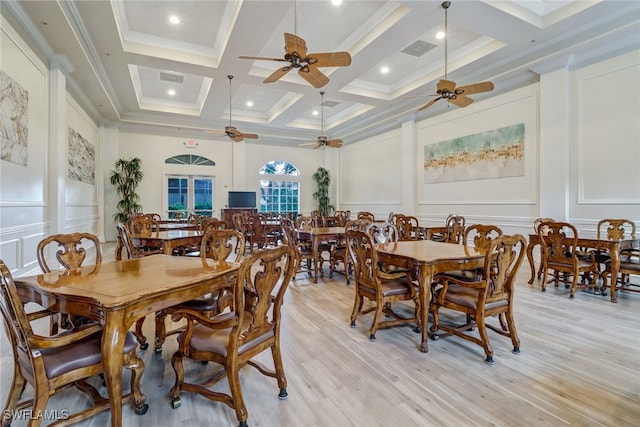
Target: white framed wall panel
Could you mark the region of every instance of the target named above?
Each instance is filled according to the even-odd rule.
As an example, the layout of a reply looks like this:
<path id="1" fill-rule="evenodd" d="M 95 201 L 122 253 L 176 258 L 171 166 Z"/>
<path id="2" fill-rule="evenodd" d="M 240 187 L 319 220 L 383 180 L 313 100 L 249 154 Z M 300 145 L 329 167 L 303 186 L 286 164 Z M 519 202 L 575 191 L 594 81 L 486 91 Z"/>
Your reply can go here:
<path id="1" fill-rule="evenodd" d="M 640 204 L 640 169 L 638 165 L 640 158 L 640 51 L 635 51 L 625 55 L 576 70 L 574 76 L 575 108 L 575 149 L 577 153 L 577 204 Z M 640 212 L 636 206 L 636 218 Z"/>
<path id="2" fill-rule="evenodd" d="M 360 142 L 345 146 L 341 149 L 340 172 L 341 181 L 340 190 L 341 207 L 347 209 L 351 206 L 384 205 L 402 205 L 402 195 L 404 190 L 402 185 L 403 179 L 402 157 L 401 152 L 403 147 L 401 129 L 396 129 Z"/>

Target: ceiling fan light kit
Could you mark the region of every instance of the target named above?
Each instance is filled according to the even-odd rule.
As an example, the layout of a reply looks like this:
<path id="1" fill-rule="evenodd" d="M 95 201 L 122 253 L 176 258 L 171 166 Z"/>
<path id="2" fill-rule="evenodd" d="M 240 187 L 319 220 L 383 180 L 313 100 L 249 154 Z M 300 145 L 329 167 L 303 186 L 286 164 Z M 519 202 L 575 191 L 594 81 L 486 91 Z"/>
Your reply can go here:
<path id="1" fill-rule="evenodd" d="M 436 98 L 432 100 L 417 110 L 420 111 L 427 109 L 441 99 L 445 99 L 450 103 L 459 107 L 465 107 L 473 103 L 473 99 L 467 96 L 471 94 L 493 91 L 495 85 L 490 81 L 478 83 L 457 87 L 455 82 L 447 79 L 448 53 L 448 40 L 449 36 L 448 29 L 448 9 L 451 5 L 451 1 L 444 1 L 441 5 L 445 12 L 445 35 L 444 39 L 445 47 L 445 69 L 444 78 L 439 81 L 437 85 Z"/>

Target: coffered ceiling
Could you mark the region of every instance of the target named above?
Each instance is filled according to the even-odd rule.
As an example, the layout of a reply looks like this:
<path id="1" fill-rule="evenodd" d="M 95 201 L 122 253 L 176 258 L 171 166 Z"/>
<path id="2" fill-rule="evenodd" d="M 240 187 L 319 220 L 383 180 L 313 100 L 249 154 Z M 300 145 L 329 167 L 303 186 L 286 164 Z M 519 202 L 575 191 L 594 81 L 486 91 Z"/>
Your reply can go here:
<path id="1" fill-rule="evenodd" d="M 98 121 L 118 125 L 125 130 L 176 135 L 198 139 L 227 139 L 207 132 L 222 130 L 230 123 L 245 132 L 260 134 L 258 140 L 246 140 L 251 144 L 274 144 L 296 147 L 320 135 L 320 90 L 324 91 L 324 134 L 347 144 L 400 125 L 405 120 L 426 118 L 456 107 L 444 102 L 418 113 L 417 109 L 431 99 L 438 81 L 444 77 L 444 42 L 435 35 L 444 29 L 444 12 L 439 1 L 343 0 L 340 5 L 333 5 L 331 0 L 145 1 L 124 0 L 24 1 L 2 0 L 2 15 L 32 33 L 32 44 L 49 60 L 57 62 L 66 71 L 70 90 Z M 570 1 L 552 0 L 512 1 L 452 1 L 448 14 L 448 78 L 462 85 L 489 80 L 495 83 L 495 91 L 471 96 L 477 101 L 538 81 L 540 73 L 564 67 L 571 68 L 640 48 L 640 1 Z M 240 55 L 280 58 L 284 57 L 284 32 L 294 33 L 306 40 L 309 52 L 349 51 L 353 59 L 350 67 L 322 68 L 331 81 L 321 89 L 314 88 L 292 71 L 275 83 L 261 83 L 283 62 L 239 59 Z M 170 22 L 171 15 L 180 20 L 176 25 Z"/>

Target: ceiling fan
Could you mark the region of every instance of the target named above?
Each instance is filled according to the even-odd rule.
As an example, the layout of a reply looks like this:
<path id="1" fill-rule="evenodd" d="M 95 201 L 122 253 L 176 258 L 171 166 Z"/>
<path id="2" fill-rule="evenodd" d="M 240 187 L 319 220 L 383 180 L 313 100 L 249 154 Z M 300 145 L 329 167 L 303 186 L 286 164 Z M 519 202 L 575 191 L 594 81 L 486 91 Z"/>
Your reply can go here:
<path id="1" fill-rule="evenodd" d="M 477 93 L 488 92 L 494 89 L 494 85 L 491 81 L 477 83 L 463 86 L 456 87 L 456 82 L 447 79 L 448 48 L 447 43 L 449 37 L 448 28 L 447 12 L 451 4 L 451 1 L 444 1 L 441 5 L 445 12 L 445 77 L 438 82 L 436 94 L 431 96 L 438 96 L 417 110 L 421 111 L 431 106 L 440 99 L 445 99 L 450 103 L 459 107 L 466 107 L 472 103 L 473 99 L 467 96 L 468 95 Z"/>
<path id="2" fill-rule="evenodd" d="M 250 139 L 257 139 L 259 135 L 255 134 L 244 133 L 240 131 L 232 125 L 232 115 L 231 92 L 231 80 L 233 79 L 233 75 L 228 75 L 229 83 L 229 126 L 226 126 L 224 132 L 220 131 L 205 131 L 209 133 L 228 136 L 232 141 L 237 142 L 242 142 L 245 138 Z"/>
<path id="3" fill-rule="evenodd" d="M 316 149 L 322 146 L 326 146 L 334 148 L 340 148 L 344 142 L 340 139 L 329 139 L 324 135 L 324 119 L 323 115 L 324 103 L 323 99 L 325 91 L 320 91 L 321 99 L 321 135 L 319 136 L 312 142 L 300 144 L 300 146 L 316 145 L 312 148 Z"/>
<path id="4" fill-rule="evenodd" d="M 330 67 L 349 66 L 351 63 L 351 57 L 349 53 L 344 51 L 338 52 L 316 53 L 307 53 L 307 48 L 305 40 L 296 35 L 297 31 L 297 8 L 295 0 L 294 1 L 294 34 L 288 33 L 284 33 L 285 46 L 285 53 L 284 58 L 274 58 L 250 56 L 240 56 L 241 59 L 266 60 L 285 62 L 289 62 L 289 65 L 279 68 L 265 79 L 262 83 L 271 83 L 277 81 L 294 68 L 298 68 L 298 74 L 315 88 L 319 88 L 324 86 L 329 82 L 329 78 L 318 69 L 320 67 Z"/>

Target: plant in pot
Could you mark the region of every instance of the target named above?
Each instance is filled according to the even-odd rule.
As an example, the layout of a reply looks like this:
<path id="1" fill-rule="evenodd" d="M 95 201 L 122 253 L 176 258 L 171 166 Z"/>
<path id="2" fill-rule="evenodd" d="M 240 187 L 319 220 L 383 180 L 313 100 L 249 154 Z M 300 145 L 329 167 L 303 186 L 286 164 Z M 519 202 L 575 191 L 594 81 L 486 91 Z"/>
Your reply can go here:
<path id="1" fill-rule="evenodd" d="M 141 159 L 137 158 L 119 159 L 114 164 L 114 169 L 109 175 L 110 182 L 115 188 L 118 194 L 121 198 L 117 205 L 118 212 L 114 215 L 114 219 L 118 222 L 126 224 L 131 217 L 142 210 L 136 190 L 144 175 L 141 168 Z"/>
<path id="2" fill-rule="evenodd" d="M 323 167 L 319 167 L 315 173 L 312 176 L 316 184 L 316 191 L 312 195 L 314 199 L 318 201 L 318 209 L 323 216 L 328 216 L 335 208 L 330 204 L 329 191 L 329 187 L 331 180 L 329 171 Z"/>

